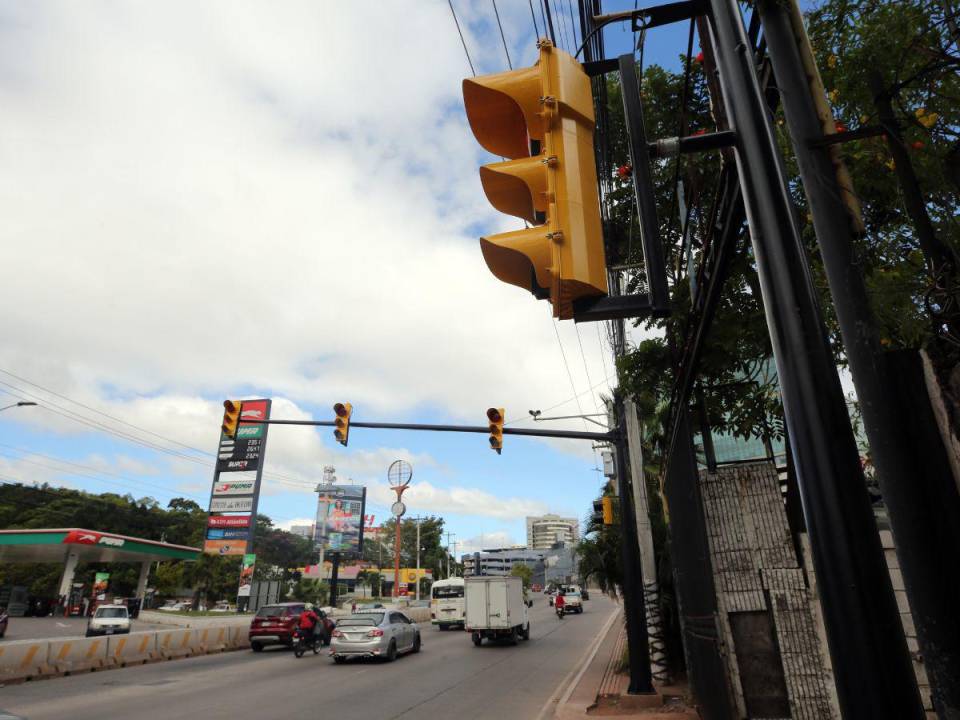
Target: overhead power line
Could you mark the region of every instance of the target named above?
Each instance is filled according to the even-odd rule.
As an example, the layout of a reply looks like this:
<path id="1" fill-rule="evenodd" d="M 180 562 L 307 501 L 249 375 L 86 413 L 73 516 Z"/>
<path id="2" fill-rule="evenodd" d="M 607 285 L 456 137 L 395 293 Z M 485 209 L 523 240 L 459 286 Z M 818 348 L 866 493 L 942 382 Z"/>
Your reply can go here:
<path id="1" fill-rule="evenodd" d="M 448 3 L 465 53 L 473 76 L 476 77 L 476 72 L 466 44 L 464 36 L 451 0 L 448 0 Z"/>
<path id="2" fill-rule="evenodd" d="M 512 70 L 512 64 L 508 48 L 500 18 L 496 3 L 496 0 L 491 0 L 495 14 L 497 23 L 500 33 L 509 69 Z"/>

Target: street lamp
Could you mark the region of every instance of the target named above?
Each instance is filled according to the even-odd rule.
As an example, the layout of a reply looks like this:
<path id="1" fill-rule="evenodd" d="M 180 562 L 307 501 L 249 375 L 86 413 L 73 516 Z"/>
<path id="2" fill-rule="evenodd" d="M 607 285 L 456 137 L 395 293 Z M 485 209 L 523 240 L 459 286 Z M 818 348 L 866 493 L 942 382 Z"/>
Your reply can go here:
<path id="1" fill-rule="evenodd" d="M 0 408 L 0 411 L 15 407 L 33 406 L 37 406 L 38 403 L 30 401 L 19 401 L 19 402 Z"/>

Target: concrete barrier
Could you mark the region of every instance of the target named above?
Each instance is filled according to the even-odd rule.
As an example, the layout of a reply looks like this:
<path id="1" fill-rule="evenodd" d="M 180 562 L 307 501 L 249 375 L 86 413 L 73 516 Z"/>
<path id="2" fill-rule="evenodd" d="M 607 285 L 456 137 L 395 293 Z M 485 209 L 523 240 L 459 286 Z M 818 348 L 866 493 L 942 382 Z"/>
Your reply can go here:
<path id="1" fill-rule="evenodd" d="M 209 654 L 207 653 L 221 652 L 229 646 L 230 638 L 230 627 L 222 627 L 201 628 L 194 629 L 195 636 L 193 644 L 199 653 Z"/>
<path id="2" fill-rule="evenodd" d="M 46 673 L 49 648 L 49 643 L 45 641 L 25 640 L 21 641 L 11 641 L 0 644 L 0 682 L 5 682 L 30 679 Z"/>
<path id="3" fill-rule="evenodd" d="M 229 627 L 229 649 L 237 650 L 250 648 L 249 635 L 249 628 L 237 626 Z"/>
<path id="4" fill-rule="evenodd" d="M 107 653 L 108 637 L 98 637 L 96 638 L 65 638 L 48 640 L 49 646 L 47 663 L 53 672 L 65 674 L 100 669 L 108 665 Z"/>
<path id="5" fill-rule="evenodd" d="M 167 659 L 185 657 L 196 654 L 197 650 L 193 643 L 195 630 L 190 629 L 179 629 L 175 630 L 161 630 L 156 632 L 156 652 L 159 658 Z"/>
<path id="6" fill-rule="evenodd" d="M 107 656 L 109 664 L 124 667 L 128 665 L 143 664 L 156 658 L 156 651 L 157 633 L 152 631 L 110 636 L 107 645 Z"/>

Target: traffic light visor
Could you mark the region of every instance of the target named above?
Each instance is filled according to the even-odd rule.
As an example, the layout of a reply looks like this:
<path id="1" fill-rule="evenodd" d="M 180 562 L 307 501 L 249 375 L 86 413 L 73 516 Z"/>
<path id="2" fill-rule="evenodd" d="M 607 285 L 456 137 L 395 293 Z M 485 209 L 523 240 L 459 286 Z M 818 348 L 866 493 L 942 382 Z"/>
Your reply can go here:
<path id="1" fill-rule="evenodd" d="M 480 168 L 480 178 L 485 193 L 490 203 L 501 212 L 521 218 L 533 224 L 543 221 L 537 219 L 536 212 L 544 213 L 548 210 L 546 169 L 541 157 L 525 158 L 487 165 Z"/>
<path id="2" fill-rule="evenodd" d="M 490 408 L 487 410 L 487 414 L 488 420 L 492 423 L 502 423 L 504 418 L 500 409 L 496 408 Z"/>
<path id="3" fill-rule="evenodd" d="M 529 139 L 543 140 L 543 130 L 540 115 L 541 80 L 539 66 L 527 68 L 474 78 L 465 79 L 462 84 L 465 109 L 473 133 L 480 144 L 491 153 L 513 159 L 530 156 Z"/>
<path id="4" fill-rule="evenodd" d="M 485 261 L 492 274 L 500 280 L 537 294 L 538 289 L 550 289 L 554 279 L 554 252 L 553 242 L 546 236 L 549 230 L 545 225 L 480 238 L 481 250 Z"/>
<path id="5" fill-rule="evenodd" d="M 348 404 L 340 403 L 336 403 L 333 408 L 335 413 L 338 418 L 343 418 L 347 417 L 352 409 Z"/>
<path id="6" fill-rule="evenodd" d="M 237 401 L 229 400 L 225 400 L 223 404 L 225 411 L 230 414 L 238 413 L 240 409 L 240 403 Z"/>

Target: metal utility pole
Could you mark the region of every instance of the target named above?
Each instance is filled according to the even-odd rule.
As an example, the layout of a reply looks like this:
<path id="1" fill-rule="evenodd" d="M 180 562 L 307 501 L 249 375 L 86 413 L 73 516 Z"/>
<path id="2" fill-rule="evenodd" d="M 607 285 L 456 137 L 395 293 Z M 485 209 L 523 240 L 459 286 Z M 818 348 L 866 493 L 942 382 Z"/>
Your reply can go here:
<path id="1" fill-rule="evenodd" d="M 627 469 L 627 432 L 623 398 L 618 396 L 615 405 L 616 425 L 618 432 L 615 444 L 616 468 L 620 500 L 621 524 L 621 543 L 623 582 L 622 589 L 624 612 L 626 621 L 630 678 L 628 694 L 653 693 L 648 641 L 645 625 L 645 614 L 641 569 L 641 561 L 631 487 Z"/>
<path id="2" fill-rule="evenodd" d="M 451 554 L 451 542 L 450 537 L 456 537 L 456 533 L 446 532 L 447 538 L 447 578 L 449 579 L 451 576 L 450 562 Z"/>
<path id="3" fill-rule="evenodd" d="M 420 601 L 420 519 L 419 514 L 416 518 L 416 561 L 415 600 Z"/>
<path id="4" fill-rule="evenodd" d="M 937 491 L 945 479 L 917 455 L 928 452 L 911 440 L 912 417 L 898 407 L 897 393 L 891 391 L 907 379 L 900 373 L 894 376 L 881 349 L 879 333 L 855 249 L 855 235 L 849 207 L 843 202 L 844 190 L 852 191 L 847 176 L 844 188 L 837 174 L 843 165 L 834 148 L 824 146 L 825 131 L 833 121 L 795 0 L 787 4 L 766 0 L 758 5 L 770 55 L 823 261 L 872 456 L 896 544 L 897 554 L 936 708 L 942 717 L 960 717 L 960 625 L 957 583 L 943 583 L 942 567 L 960 567 L 960 543 L 946 535 L 960 518 L 960 500 L 950 483 L 949 492 Z M 891 147 L 901 148 L 900 138 L 891 138 Z"/>
<path id="5" fill-rule="evenodd" d="M 907 719 L 923 718 L 923 712 L 840 383 L 818 305 L 805 252 L 794 218 L 776 138 L 758 80 L 739 6 L 735 0 L 708 0 L 710 27 L 724 103 L 736 138 L 735 155 L 773 350 L 819 587 L 841 709 L 845 718 L 892 717 Z"/>

